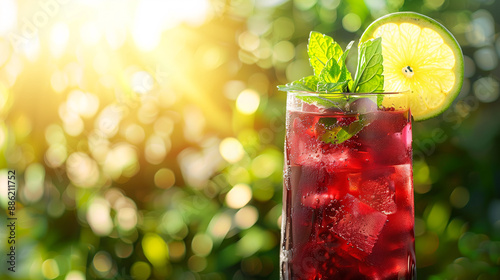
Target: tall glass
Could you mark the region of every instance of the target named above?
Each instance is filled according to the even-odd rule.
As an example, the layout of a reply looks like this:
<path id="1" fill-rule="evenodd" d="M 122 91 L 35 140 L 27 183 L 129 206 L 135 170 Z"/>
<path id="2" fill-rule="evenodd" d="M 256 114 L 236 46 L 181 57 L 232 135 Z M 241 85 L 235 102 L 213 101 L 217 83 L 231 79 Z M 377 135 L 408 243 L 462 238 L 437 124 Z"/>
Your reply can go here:
<path id="1" fill-rule="evenodd" d="M 416 279 L 414 244 L 414 208 L 413 201 L 411 116 L 409 110 L 407 93 L 361 94 L 322 94 L 302 92 L 288 92 L 282 224 L 281 279 L 305 280 L 334 279 Z"/>

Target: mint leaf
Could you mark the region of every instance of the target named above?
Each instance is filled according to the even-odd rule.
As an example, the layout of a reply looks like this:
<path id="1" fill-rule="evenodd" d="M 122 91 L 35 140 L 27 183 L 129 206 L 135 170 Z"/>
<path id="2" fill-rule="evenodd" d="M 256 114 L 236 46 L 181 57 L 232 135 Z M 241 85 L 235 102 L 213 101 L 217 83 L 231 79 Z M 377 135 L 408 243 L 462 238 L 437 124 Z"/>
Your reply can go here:
<path id="1" fill-rule="evenodd" d="M 323 91 L 331 93 L 335 93 L 348 92 L 348 85 L 352 78 L 351 74 L 348 70 L 346 65 L 346 61 L 347 55 L 354 42 L 355 41 L 351 41 L 346 48 L 345 52 L 341 53 L 341 55 L 337 58 L 333 57 L 328 60 L 324 67 L 321 71 L 319 76 L 320 84 L 318 84 L 318 91 Z"/>
<path id="2" fill-rule="evenodd" d="M 339 81 L 341 77 L 342 72 L 340 67 L 336 59 L 330 58 L 320 73 L 319 77 L 320 81 L 328 83 L 335 83 Z M 345 77 L 343 77 L 344 79 L 345 81 Z"/>
<path id="3" fill-rule="evenodd" d="M 346 48 L 344 52 L 339 59 L 339 65 L 341 61 L 342 62 L 343 62 L 345 66 L 345 62 L 348 54 L 351 48 L 355 41 L 351 41 L 346 47 Z"/>
<path id="4" fill-rule="evenodd" d="M 351 41 L 346 47 L 346 48 L 344 52 L 338 60 L 338 65 L 340 66 L 341 72 L 341 76 L 340 81 L 344 80 L 348 82 L 347 83 L 344 89 L 344 92 L 349 92 L 350 86 L 352 86 L 352 76 L 350 72 L 347 68 L 346 62 L 347 56 L 354 42 L 355 41 Z"/>
<path id="5" fill-rule="evenodd" d="M 327 143 L 336 144 L 340 144 L 348 140 L 362 130 L 366 126 L 372 122 L 364 115 L 360 115 L 358 120 L 354 121 L 347 126 L 338 126 L 336 119 L 319 120 L 318 123 L 323 126 L 322 131 L 320 138 L 323 142 Z"/>
<path id="6" fill-rule="evenodd" d="M 359 45 L 358 60 L 356 75 L 352 88 L 353 92 L 371 93 L 378 92 L 383 92 L 384 79 L 383 74 L 383 65 L 381 37 L 364 42 Z"/>
<path id="7" fill-rule="evenodd" d="M 346 91 L 344 89 L 347 87 L 348 81 L 341 81 L 343 82 L 324 83 L 320 82 L 317 87 L 317 91 L 319 92 L 338 93 L 342 93 Z"/>
<path id="8" fill-rule="evenodd" d="M 317 90 L 318 78 L 319 77 L 313 76 L 308 76 L 296 81 L 292 82 L 285 85 L 279 85 L 278 88 L 281 91 L 309 91 L 314 92 Z"/>
<path id="9" fill-rule="evenodd" d="M 319 76 L 325 66 L 330 59 L 338 60 L 343 53 L 341 47 L 330 37 L 321 33 L 312 31 L 310 34 L 308 45 L 308 52 L 310 63 L 314 71 L 314 76 Z"/>

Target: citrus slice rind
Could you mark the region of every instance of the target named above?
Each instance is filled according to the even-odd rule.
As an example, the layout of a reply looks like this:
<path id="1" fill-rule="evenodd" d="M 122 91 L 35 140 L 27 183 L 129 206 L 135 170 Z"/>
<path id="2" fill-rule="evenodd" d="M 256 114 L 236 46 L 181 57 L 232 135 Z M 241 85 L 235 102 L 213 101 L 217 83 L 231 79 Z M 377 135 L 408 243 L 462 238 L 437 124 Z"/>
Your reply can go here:
<path id="1" fill-rule="evenodd" d="M 382 48 L 384 71 L 384 91 L 391 92 L 409 91 L 409 97 L 410 109 L 415 121 L 424 120 L 438 115 L 448 108 L 459 93 L 463 82 L 463 57 L 461 49 L 456 40 L 450 32 L 438 22 L 426 16 L 412 12 L 400 12 L 387 15 L 376 20 L 366 29 L 361 38 L 360 43 L 373 38 L 382 37 Z"/>

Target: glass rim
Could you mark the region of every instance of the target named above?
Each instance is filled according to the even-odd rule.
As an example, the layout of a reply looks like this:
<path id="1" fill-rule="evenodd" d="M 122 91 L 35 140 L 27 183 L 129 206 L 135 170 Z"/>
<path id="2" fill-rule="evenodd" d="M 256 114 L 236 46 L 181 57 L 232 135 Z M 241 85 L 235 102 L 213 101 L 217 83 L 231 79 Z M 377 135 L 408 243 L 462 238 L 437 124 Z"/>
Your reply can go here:
<path id="1" fill-rule="evenodd" d="M 287 91 L 287 95 L 291 94 L 295 95 L 308 96 L 338 96 L 342 95 L 347 96 L 367 96 L 388 95 L 393 95 L 391 96 L 400 95 L 405 95 L 411 92 L 409 91 L 411 90 L 401 91 L 392 91 L 388 92 L 372 93 L 355 93 L 351 92 L 341 93 L 340 92 L 336 93 L 316 92 L 310 91 L 290 90 L 292 91 Z"/>

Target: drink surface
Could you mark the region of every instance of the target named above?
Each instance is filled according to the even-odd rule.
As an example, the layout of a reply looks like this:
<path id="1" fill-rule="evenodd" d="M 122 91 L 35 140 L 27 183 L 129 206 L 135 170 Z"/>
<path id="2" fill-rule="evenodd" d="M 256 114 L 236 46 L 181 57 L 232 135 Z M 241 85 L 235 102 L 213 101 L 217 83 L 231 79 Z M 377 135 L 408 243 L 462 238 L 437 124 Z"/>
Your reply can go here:
<path id="1" fill-rule="evenodd" d="M 411 125 L 409 111 L 385 110 L 381 109 L 362 114 L 347 114 L 319 109 L 312 105 L 305 104 L 307 112 L 288 110 L 287 115 L 286 158 L 283 200 L 283 215 L 281 265 L 281 279 L 313 280 L 326 279 L 413 279 L 415 273 L 413 191 L 411 157 Z M 341 127 L 346 127 L 362 118 L 365 122 L 362 129 L 353 136 L 341 143 L 329 141 L 325 138 Z"/>

